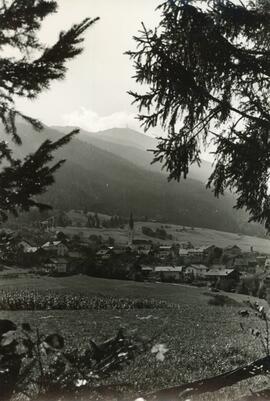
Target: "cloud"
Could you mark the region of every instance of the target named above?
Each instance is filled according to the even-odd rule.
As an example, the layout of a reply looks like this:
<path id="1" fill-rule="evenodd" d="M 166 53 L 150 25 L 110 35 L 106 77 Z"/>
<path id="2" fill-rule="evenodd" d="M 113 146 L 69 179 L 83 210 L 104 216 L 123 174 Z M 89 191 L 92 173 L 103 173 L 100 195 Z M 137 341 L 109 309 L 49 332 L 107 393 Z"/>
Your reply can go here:
<path id="1" fill-rule="evenodd" d="M 142 130 L 139 123 L 136 119 L 136 114 L 128 114 L 124 112 L 116 112 L 106 116 L 101 116 L 94 111 L 82 107 L 78 110 L 76 110 L 69 114 L 62 115 L 62 120 L 65 125 L 72 126 L 77 126 L 84 129 L 92 132 L 96 132 L 113 128 L 119 128 L 128 127 L 137 130 Z"/>

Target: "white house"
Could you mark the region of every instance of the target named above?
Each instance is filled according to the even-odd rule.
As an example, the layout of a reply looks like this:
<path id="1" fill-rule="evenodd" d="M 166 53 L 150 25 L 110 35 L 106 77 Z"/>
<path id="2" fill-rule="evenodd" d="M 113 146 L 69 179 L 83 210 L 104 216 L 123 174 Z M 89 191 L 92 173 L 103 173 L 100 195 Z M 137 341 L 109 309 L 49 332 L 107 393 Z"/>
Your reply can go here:
<path id="1" fill-rule="evenodd" d="M 202 264 L 192 264 L 185 269 L 185 276 L 189 277 L 198 278 L 205 278 L 205 276 L 206 272 L 210 269 L 208 267 Z"/>
<path id="2" fill-rule="evenodd" d="M 158 249 L 158 257 L 161 259 L 165 259 L 171 256 L 172 256 L 173 252 L 172 247 L 171 245 L 160 245 Z"/>
<path id="3" fill-rule="evenodd" d="M 67 255 L 68 251 L 68 247 L 62 242 L 60 241 L 49 241 L 44 244 L 40 247 L 46 251 L 57 253 L 56 254 L 59 256 L 63 256 Z"/>

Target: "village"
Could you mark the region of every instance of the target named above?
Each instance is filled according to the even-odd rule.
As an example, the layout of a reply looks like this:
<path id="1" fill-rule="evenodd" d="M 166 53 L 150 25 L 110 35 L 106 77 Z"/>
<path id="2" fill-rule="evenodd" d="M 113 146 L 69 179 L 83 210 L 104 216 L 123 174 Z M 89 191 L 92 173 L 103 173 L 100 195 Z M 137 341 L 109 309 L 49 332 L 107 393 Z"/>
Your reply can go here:
<path id="1" fill-rule="evenodd" d="M 39 236 L 39 244 L 32 239 L 25 238 L 21 233 L 9 230 L 2 230 L 0 237 L 1 278 L 17 277 L 23 274 L 46 275 L 57 277 L 66 275 L 85 274 L 90 276 L 115 279 L 154 282 L 183 283 L 201 287 L 206 286 L 214 291 L 222 291 L 238 292 L 261 297 L 266 297 L 267 289 L 270 285 L 270 256 L 259 252 L 251 246 L 249 251 L 243 250 L 236 244 L 223 247 L 211 244 L 195 246 L 189 241 L 176 242 L 163 225 L 154 231 L 146 225 L 140 228 L 145 237 L 140 236 L 135 228 L 136 224 L 131 213 L 128 221 L 116 217 L 109 219 L 113 227 L 120 226 L 125 243 L 110 236 L 105 238 L 101 235 L 92 234 L 87 238 L 81 234 L 81 223 L 76 219 L 63 227 L 55 227 L 55 219 L 50 218 L 41 224 L 38 230 Z M 109 220 L 104 222 L 98 215 L 88 214 L 87 222 L 95 228 L 110 225 Z M 73 216 L 83 216 L 83 212 L 78 210 Z M 71 234 L 70 229 L 78 226 L 76 233 Z"/>

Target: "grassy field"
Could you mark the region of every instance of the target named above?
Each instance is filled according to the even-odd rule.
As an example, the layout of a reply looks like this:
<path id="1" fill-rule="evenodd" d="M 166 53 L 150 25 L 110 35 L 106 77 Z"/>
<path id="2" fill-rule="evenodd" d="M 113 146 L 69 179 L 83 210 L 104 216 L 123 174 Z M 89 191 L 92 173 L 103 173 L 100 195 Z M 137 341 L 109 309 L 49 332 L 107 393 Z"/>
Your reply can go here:
<path id="1" fill-rule="evenodd" d="M 204 245 L 215 245 L 220 247 L 224 247 L 237 244 L 243 251 L 250 251 L 251 245 L 254 250 L 263 253 L 270 254 L 270 240 L 256 237 L 207 229 L 201 228 L 193 228 L 195 229 L 185 228 L 183 231 L 181 226 L 169 224 L 168 225 L 164 224 L 163 226 L 167 232 L 173 236 L 173 240 L 159 241 L 169 243 L 190 241 L 194 246 L 198 247 Z M 112 236 L 119 244 L 127 244 L 127 227 L 123 229 L 107 229 L 103 228 L 99 229 L 95 228 L 77 227 L 73 227 L 57 227 L 57 229 L 62 231 L 67 234 L 72 235 L 80 233 L 82 237 L 87 238 L 91 235 L 101 235 L 105 240 Z M 146 226 L 151 228 L 155 231 L 157 227 L 161 227 L 161 223 L 145 222 L 135 222 L 135 238 L 151 239 L 152 238 L 142 234 L 142 226 Z"/>
<path id="2" fill-rule="evenodd" d="M 213 306 L 208 304 L 209 297 L 204 289 L 168 284 L 138 283 L 123 281 L 99 279 L 82 276 L 62 278 L 38 278 L 26 276 L 15 280 L 4 279 L 0 281 L 0 289 L 48 289 L 62 292 L 86 294 L 90 296 L 98 294 L 134 298 L 138 297 L 160 299 L 175 303 L 180 306 L 176 309 L 159 310 L 155 309 L 122 311 L 115 310 L 97 311 L 88 311 L 84 310 L 76 311 L 0 311 L 0 317 L 12 319 L 17 322 L 27 321 L 34 326 L 38 326 L 45 331 L 55 331 L 63 333 L 70 345 L 83 346 L 89 343 L 89 337 L 99 342 L 114 334 L 120 326 L 133 333 L 137 331 L 138 335 L 150 337 L 159 332 L 157 343 L 165 344 L 169 350 L 163 362 L 157 361 L 150 352 L 139 357 L 126 369 L 115 374 L 109 380 L 115 383 L 129 382 L 137 389 L 149 390 L 165 386 L 182 383 L 220 373 L 235 368 L 263 355 L 263 351 L 259 340 L 253 337 L 250 332 L 250 328 L 259 327 L 260 323 L 256 317 L 245 319 L 239 317 L 239 311 L 243 306 L 243 297 L 235 295 L 237 302 L 232 306 Z M 267 379 L 263 377 L 253 379 L 226 391 L 222 396 L 221 400 L 231 400 L 237 397 L 249 388 L 261 387 L 267 383 Z M 240 325 L 240 318 L 244 326 L 244 332 Z"/>

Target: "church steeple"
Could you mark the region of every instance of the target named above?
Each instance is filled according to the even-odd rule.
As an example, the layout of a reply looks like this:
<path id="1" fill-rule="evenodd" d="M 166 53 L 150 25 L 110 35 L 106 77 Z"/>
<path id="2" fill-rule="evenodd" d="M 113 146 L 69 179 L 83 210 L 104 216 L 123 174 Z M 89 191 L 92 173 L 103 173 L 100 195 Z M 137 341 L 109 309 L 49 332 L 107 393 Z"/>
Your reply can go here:
<path id="1" fill-rule="evenodd" d="M 133 215 L 131 211 L 130 215 L 128 227 L 128 245 L 133 245 L 134 233 L 134 224 Z"/>
<path id="2" fill-rule="evenodd" d="M 134 224 L 133 215 L 131 211 L 129 221 L 129 229 L 132 230 L 134 229 Z"/>

